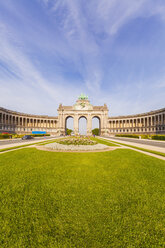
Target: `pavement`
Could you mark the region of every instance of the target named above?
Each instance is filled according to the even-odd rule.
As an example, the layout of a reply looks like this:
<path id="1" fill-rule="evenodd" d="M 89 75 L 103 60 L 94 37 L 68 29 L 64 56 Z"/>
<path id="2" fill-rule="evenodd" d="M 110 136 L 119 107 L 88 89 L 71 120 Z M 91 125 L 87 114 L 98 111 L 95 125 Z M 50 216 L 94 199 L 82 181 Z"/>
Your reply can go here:
<path id="1" fill-rule="evenodd" d="M 105 137 L 109 140 L 118 142 L 123 144 L 124 146 L 124 144 L 134 146 L 141 148 L 142 148 L 154 151 L 165 153 L 165 141 L 156 141 L 152 140 L 136 139 L 131 138 L 115 137 L 111 137 L 107 136 Z"/>
<path id="2" fill-rule="evenodd" d="M 33 139 L 29 140 L 15 139 L 11 140 L 13 139 L 7 140 L 1 140 L 0 143 L 0 149 L 4 149 L 6 148 L 19 146 L 28 144 L 32 144 L 33 145 L 34 143 L 38 143 L 42 141 L 47 141 L 61 137 L 59 136 L 45 136 L 47 137 L 43 137 L 37 138 L 37 137 Z"/>

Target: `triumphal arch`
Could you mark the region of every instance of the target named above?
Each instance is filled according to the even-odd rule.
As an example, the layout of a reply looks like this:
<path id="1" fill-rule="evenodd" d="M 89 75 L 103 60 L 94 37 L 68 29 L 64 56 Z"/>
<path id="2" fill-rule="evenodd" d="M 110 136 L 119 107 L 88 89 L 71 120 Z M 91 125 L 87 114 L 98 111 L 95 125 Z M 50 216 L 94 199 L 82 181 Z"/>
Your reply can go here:
<path id="1" fill-rule="evenodd" d="M 64 106 L 60 103 L 58 110 L 58 115 L 59 131 L 62 135 L 66 133 L 66 124 L 68 117 L 72 117 L 74 121 L 74 134 L 78 134 L 79 130 L 79 119 L 83 117 L 85 117 L 87 121 L 87 135 L 91 135 L 92 133 L 92 120 L 94 117 L 98 118 L 99 122 L 100 135 L 106 134 L 108 118 L 108 109 L 106 103 L 102 106 L 93 106 L 90 102 L 88 98 L 89 97 L 82 94 L 81 94 L 76 102 L 73 106 Z"/>

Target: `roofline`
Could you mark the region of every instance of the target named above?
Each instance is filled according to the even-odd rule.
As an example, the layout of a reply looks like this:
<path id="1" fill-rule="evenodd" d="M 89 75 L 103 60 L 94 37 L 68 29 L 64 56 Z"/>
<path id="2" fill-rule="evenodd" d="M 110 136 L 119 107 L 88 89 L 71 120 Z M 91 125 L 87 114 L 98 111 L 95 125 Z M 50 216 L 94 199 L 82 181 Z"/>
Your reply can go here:
<path id="1" fill-rule="evenodd" d="M 148 115 L 153 115 L 161 112 L 165 112 L 165 108 L 161 108 L 161 109 L 149 111 L 149 112 L 132 115 L 120 116 L 109 117 L 108 119 L 119 119 L 132 118 L 136 118 Z"/>
<path id="2" fill-rule="evenodd" d="M 6 109 L 2 107 L 0 107 L 0 111 L 3 111 L 10 114 L 16 115 L 29 117 L 34 118 L 43 118 L 56 119 L 59 117 L 57 116 L 40 115 L 29 114 L 20 112 L 7 109 Z M 133 118 L 137 118 L 149 115 L 153 115 L 158 113 L 165 112 L 165 108 L 161 108 L 161 109 L 149 111 L 149 112 L 132 115 L 118 116 L 107 117 L 109 118 L 107 119 L 118 119 Z M 67 107 L 73 107 L 71 106 L 66 106 Z M 101 107 L 105 107 L 103 106 L 98 106 Z M 62 107 L 66 107 L 64 106 L 62 106 Z M 98 107 L 97 105 L 96 107 Z"/>
<path id="3" fill-rule="evenodd" d="M 0 107 L 0 111 L 5 111 L 3 112 L 9 113 L 15 115 L 23 116 L 37 118 L 46 118 L 55 119 L 56 118 L 57 120 L 58 116 L 54 116 L 42 115 L 37 115 L 24 113 L 20 112 L 7 109 L 6 109 L 2 107 Z"/>

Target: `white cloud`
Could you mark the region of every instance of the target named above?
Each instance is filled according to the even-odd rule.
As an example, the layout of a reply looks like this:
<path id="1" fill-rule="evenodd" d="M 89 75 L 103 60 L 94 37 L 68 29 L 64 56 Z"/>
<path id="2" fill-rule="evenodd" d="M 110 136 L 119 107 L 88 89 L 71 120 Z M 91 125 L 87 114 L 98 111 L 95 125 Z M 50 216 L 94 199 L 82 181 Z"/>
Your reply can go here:
<path id="1" fill-rule="evenodd" d="M 42 105 L 44 104 L 45 99 L 49 99 L 57 106 L 61 101 L 61 97 L 67 101 L 65 102 L 69 102 L 73 100 L 73 87 L 71 86 L 67 88 L 67 82 L 58 76 L 55 79 L 53 83 L 44 78 L 40 72 L 36 69 L 32 62 L 28 57 L 21 49 L 17 43 L 13 44 L 11 41 L 10 33 L 6 32 L 4 27 L 4 30 L 1 29 L 0 38 L 0 47 L 1 45 L 0 54 L 0 58 L 6 66 L 10 72 L 8 75 L 4 74 L 1 70 L 0 87 L 0 104 L 4 105 L 3 103 L 5 102 L 12 106 L 13 102 L 16 101 L 23 103 L 25 100 L 29 106 L 29 110 L 35 111 L 35 104 Z M 78 95 L 80 90 L 74 88 L 74 92 Z"/>

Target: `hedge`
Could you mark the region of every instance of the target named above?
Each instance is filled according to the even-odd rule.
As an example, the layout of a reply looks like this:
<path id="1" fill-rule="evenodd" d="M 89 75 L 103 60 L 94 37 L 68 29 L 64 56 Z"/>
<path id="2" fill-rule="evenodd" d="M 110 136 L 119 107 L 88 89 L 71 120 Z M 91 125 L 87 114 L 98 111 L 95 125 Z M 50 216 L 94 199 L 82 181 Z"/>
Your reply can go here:
<path id="1" fill-rule="evenodd" d="M 41 137 L 46 136 L 50 136 L 50 134 L 28 134 L 34 137 Z"/>
<path id="2" fill-rule="evenodd" d="M 25 135 L 27 134 L 10 134 L 9 133 L 7 134 L 2 134 L 4 133 L 0 134 L 0 139 L 6 139 L 13 138 L 11 139 L 17 138 L 21 138 Z M 50 136 L 50 134 L 28 134 L 29 135 L 34 136 L 32 137 L 37 137 Z"/>
<path id="3" fill-rule="evenodd" d="M 150 137 L 154 140 L 165 140 L 165 135 L 153 135 Z"/>
<path id="4" fill-rule="evenodd" d="M 135 138 L 139 138 L 139 135 L 129 134 L 117 134 L 114 136 L 118 137 L 122 137 Z"/>
<path id="5" fill-rule="evenodd" d="M 12 137 L 12 135 L 10 134 L 0 134 L 0 139 L 8 139 Z"/>
<path id="6" fill-rule="evenodd" d="M 145 135 L 141 134 L 143 135 L 128 134 L 117 134 L 114 136 L 118 137 L 122 137 L 135 138 L 139 138 L 140 135 L 142 139 L 146 139 L 159 140 L 165 140 L 165 135 L 149 135 L 145 134 L 147 135 L 143 134 Z"/>

